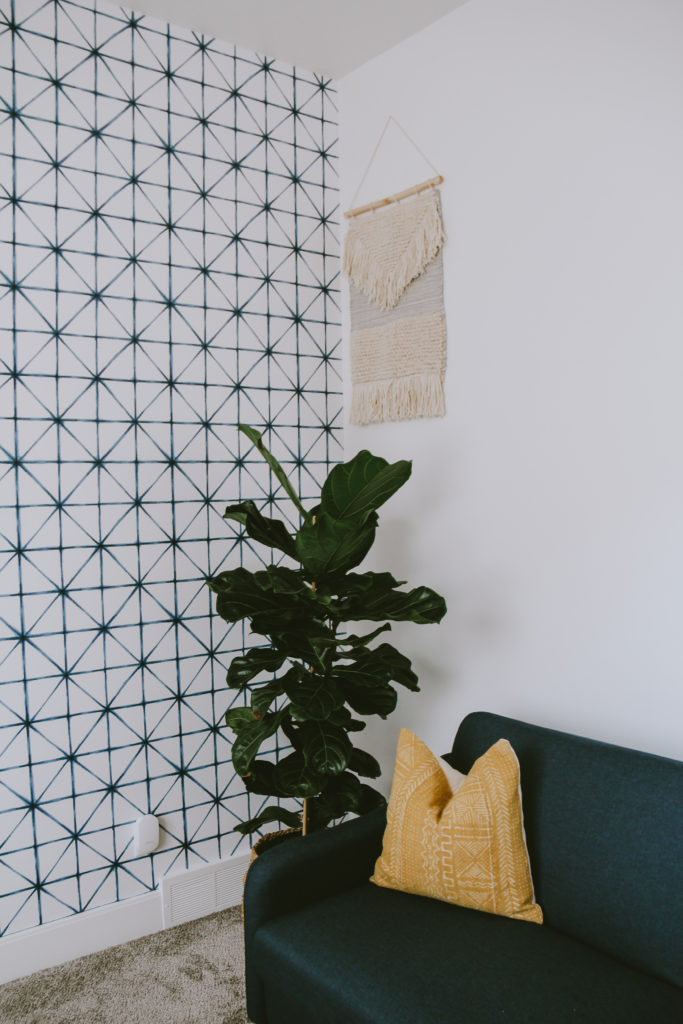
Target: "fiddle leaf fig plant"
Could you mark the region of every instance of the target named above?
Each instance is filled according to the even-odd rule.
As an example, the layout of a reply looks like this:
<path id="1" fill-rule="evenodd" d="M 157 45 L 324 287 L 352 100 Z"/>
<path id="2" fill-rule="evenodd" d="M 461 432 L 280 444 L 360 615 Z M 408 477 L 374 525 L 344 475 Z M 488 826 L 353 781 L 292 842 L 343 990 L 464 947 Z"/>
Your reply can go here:
<path id="1" fill-rule="evenodd" d="M 264 641 L 232 660 L 227 673 L 227 686 L 248 693 L 248 706 L 232 707 L 225 720 L 235 735 L 232 751 L 233 764 L 249 792 L 281 800 L 293 797 L 304 801 L 302 814 L 274 803 L 234 830 L 247 834 L 275 821 L 311 832 L 350 812 L 361 814 L 385 802 L 383 796 L 362 779 L 378 778 L 381 768 L 373 756 L 352 742 L 351 736 L 365 728 L 364 716 L 377 715 L 385 719 L 397 706 L 396 684 L 418 691 L 418 679 L 409 660 L 388 642 L 370 645 L 392 627 L 388 620 L 438 624 L 447 610 L 444 599 L 425 585 L 408 590 L 388 572 L 354 572 L 373 545 L 379 519 L 377 511 L 409 478 L 412 464 L 406 460 L 391 464 L 365 450 L 330 471 L 316 506 L 305 510 L 280 464 L 265 447 L 258 431 L 242 424 L 239 429 L 253 442 L 296 507 L 301 521 L 294 535 L 282 521 L 265 517 L 252 500 L 228 506 L 223 517 L 238 523 L 248 537 L 288 558 L 254 572 L 240 567 L 221 572 L 207 582 L 216 595 L 217 614 L 230 623 L 248 619 L 252 634 Z M 278 730 L 286 737 L 289 747 L 275 762 L 258 756 L 264 745 L 271 747 Z M 377 628 L 360 635 L 349 631 L 349 622 L 381 622 Z"/>

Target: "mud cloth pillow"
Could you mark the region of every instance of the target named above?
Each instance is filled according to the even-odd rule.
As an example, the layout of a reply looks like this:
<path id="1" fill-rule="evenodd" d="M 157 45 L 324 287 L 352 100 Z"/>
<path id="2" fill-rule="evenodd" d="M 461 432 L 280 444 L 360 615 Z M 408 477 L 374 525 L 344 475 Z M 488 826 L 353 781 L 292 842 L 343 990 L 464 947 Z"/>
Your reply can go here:
<path id="1" fill-rule="evenodd" d="M 402 728 L 399 739 L 382 852 L 377 861 L 371 881 L 380 886 L 434 898 L 486 912 L 542 924 L 542 909 L 536 904 L 524 833 L 519 764 L 510 743 L 502 738 L 477 760 L 466 777 L 449 766 L 410 731 Z"/>

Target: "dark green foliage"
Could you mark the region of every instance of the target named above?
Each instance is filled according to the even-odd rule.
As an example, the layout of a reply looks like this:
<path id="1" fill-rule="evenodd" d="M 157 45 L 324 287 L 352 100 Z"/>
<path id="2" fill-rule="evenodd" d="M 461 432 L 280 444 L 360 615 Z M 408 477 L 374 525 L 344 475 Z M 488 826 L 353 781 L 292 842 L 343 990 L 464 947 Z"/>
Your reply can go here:
<path id="1" fill-rule="evenodd" d="M 250 537 L 266 545 L 277 549 L 295 558 L 297 554 L 295 541 L 282 522 L 264 517 L 257 508 L 253 501 L 247 501 L 238 505 L 228 506 L 223 514 L 224 518 L 235 520 L 245 527 Z"/>
<path id="2" fill-rule="evenodd" d="M 272 649 L 254 648 L 244 656 L 239 656 L 233 659 L 229 668 L 226 679 L 228 686 L 232 688 L 241 689 L 255 676 L 264 671 L 273 672 L 280 668 L 285 659 L 284 654 Z"/>
<path id="3" fill-rule="evenodd" d="M 392 626 L 384 620 L 438 623 L 447 609 L 443 598 L 425 586 L 405 592 L 390 573 L 353 573 L 373 544 L 378 523 L 377 510 L 410 478 L 411 462 L 389 463 L 367 451 L 332 469 L 323 487 L 319 505 L 306 512 L 284 472 L 252 427 L 240 427 L 261 453 L 302 516 L 301 528 L 293 536 L 281 521 L 264 517 L 251 500 L 227 507 L 224 516 L 238 523 L 249 538 L 288 556 L 298 565 L 294 568 L 272 565 L 254 573 L 240 567 L 220 573 L 208 583 L 217 596 L 216 610 L 228 623 L 249 619 L 251 631 L 267 639 L 269 646 L 259 646 L 233 659 L 226 679 L 230 688 L 249 691 L 250 705 L 230 709 L 225 721 L 235 734 L 232 753 L 234 767 L 251 793 L 275 797 L 307 799 L 309 829 L 320 829 L 349 812 L 364 813 L 383 803 L 383 796 L 358 778 L 377 778 L 381 769 L 373 756 L 352 744 L 350 735 L 366 727 L 354 714 L 387 716 L 397 706 L 395 683 L 416 691 L 419 683 L 408 659 L 387 642 L 371 648 L 370 643 Z M 246 834 L 276 820 L 293 828 L 300 823 L 300 815 L 271 805 L 235 830 Z M 281 729 L 291 747 L 276 763 L 258 759 L 259 751 Z M 352 620 L 384 621 L 377 629 L 363 635 L 347 634 L 345 624 Z"/>

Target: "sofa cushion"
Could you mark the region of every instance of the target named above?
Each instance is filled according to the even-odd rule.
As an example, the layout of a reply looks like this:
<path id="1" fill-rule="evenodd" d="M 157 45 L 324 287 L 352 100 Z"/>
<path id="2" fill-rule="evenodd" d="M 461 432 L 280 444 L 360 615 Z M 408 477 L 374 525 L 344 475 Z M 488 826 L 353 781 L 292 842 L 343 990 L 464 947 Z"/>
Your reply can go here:
<path id="1" fill-rule="evenodd" d="M 508 741 L 500 740 L 478 759 L 466 777 L 435 756 L 415 734 L 405 728 L 400 731 L 382 851 L 370 880 L 378 885 L 514 918 L 542 923 L 542 911 L 534 901 L 532 878 L 524 837 L 518 761 Z"/>
<path id="2" fill-rule="evenodd" d="M 683 988 L 683 769 L 679 762 L 555 731 L 479 711 L 466 717 L 460 726 L 449 761 L 458 771 L 468 772 L 473 762 L 500 737 L 509 739 L 520 761 L 526 835 L 537 900 L 543 909 L 545 923 Z"/>
<path id="3" fill-rule="evenodd" d="M 268 922 L 256 931 L 254 946 L 270 1024 L 446 1024 L 489 1024 L 499 1020 L 509 1024 L 644 1024 L 679 1024 L 683 1017 L 683 991 L 644 974 L 547 926 L 540 927 L 366 884 Z"/>

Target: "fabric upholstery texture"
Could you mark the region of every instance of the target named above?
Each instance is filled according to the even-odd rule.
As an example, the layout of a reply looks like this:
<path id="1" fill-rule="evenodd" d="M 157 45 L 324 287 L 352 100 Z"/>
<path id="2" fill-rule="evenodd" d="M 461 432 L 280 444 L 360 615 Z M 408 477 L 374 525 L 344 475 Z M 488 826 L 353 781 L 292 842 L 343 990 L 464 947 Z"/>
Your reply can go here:
<path id="1" fill-rule="evenodd" d="M 557 931 L 365 884 L 268 923 L 256 934 L 255 951 L 266 986 L 267 1024 L 418 1024 L 598 1024 L 679 1024 L 683 1014 L 683 993 Z"/>
<path id="2" fill-rule="evenodd" d="M 542 924 L 541 908 L 535 903 L 530 866 L 524 839 L 519 764 L 509 741 L 500 738 L 475 763 L 467 776 L 445 769 L 439 758 L 409 729 L 400 730 L 383 848 L 370 881 L 380 886 L 455 903 L 465 907 Z"/>
<path id="3" fill-rule="evenodd" d="M 250 1021 L 259 1024 L 267 1020 L 258 954 L 255 948 L 255 939 L 264 924 L 334 894 L 367 882 L 380 851 L 386 820 L 384 807 L 330 829 L 307 836 L 294 838 L 266 852 L 251 864 L 245 881 L 244 900 L 247 1011 Z"/>
<path id="4" fill-rule="evenodd" d="M 502 735 L 510 741 L 520 761 L 524 795 L 524 823 L 537 896 L 545 914 L 542 927 L 372 885 L 368 881 L 382 846 L 386 817 L 382 809 L 327 831 L 287 843 L 261 856 L 249 871 L 245 892 L 245 933 L 248 1018 L 257 1024 L 493 1024 L 679 1024 L 683 1019 L 683 867 L 682 858 L 683 764 L 549 730 L 486 713 L 475 713 L 463 721 L 447 761 L 463 773 Z"/>
<path id="5" fill-rule="evenodd" d="M 683 988 L 683 767 L 680 762 L 524 723 L 480 711 L 466 717 L 459 728 L 451 754 L 446 759 L 462 773 L 503 734 L 510 741 L 520 762 L 523 791 L 525 829 L 537 900 L 543 909 L 545 923 Z"/>

